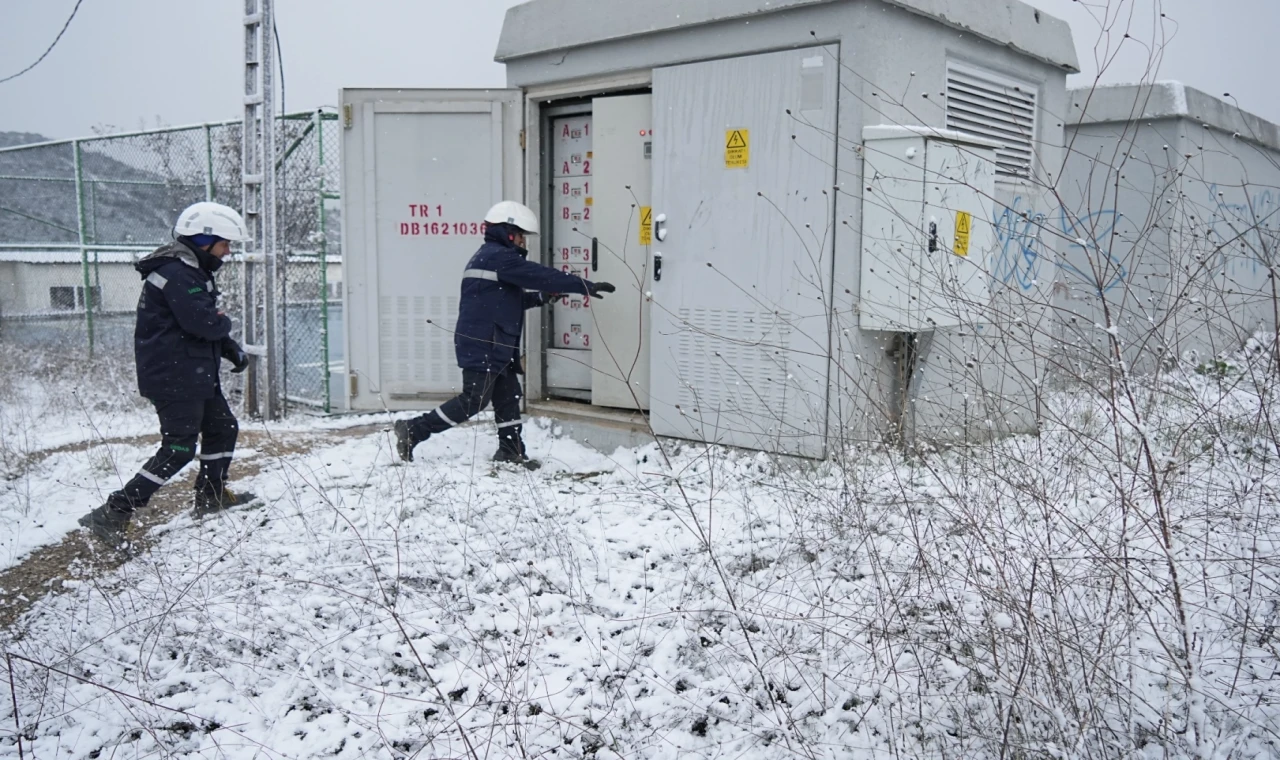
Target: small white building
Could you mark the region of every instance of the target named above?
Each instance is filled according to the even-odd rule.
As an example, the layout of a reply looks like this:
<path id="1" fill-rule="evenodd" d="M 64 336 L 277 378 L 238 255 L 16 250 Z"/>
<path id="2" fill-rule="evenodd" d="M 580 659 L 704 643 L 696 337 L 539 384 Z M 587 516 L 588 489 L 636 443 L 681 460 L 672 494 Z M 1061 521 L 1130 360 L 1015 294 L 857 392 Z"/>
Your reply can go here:
<path id="1" fill-rule="evenodd" d="M 88 280 L 79 250 L 0 250 L 0 318 L 29 317 L 51 317 L 66 314 L 83 314 L 87 305 L 96 304 L 99 311 L 107 312 L 134 311 L 137 302 L 139 277 L 134 269 L 135 254 L 127 252 L 91 252 Z"/>
<path id="2" fill-rule="evenodd" d="M 89 251 L 87 267 L 79 250 L 39 250 L 34 248 L 29 250 L 0 250 L 0 318 L 52 318 L 65 315 L 83 314 L 89 305 L 96 305 L 95 311 L 107 314 L 134 314 L 143 282 L 134 266 L 138 259 L 151 251 Z M 288 265 L 296 283 L 319 283 L 318 260 L 314 254 L 301 253 L 290 256 Z M 326 297 L 335 302 L 341 298 L 342 261 L 340 257 L 330 257 L 326 266 Z M 320 297 L 314 286 L 305 294 L 295 291 L 290 303 L 311 301 Z M 228 282 L 225 274 L 219 277 L 224 294 L 238 299 L 237 284 Z M 225 272 L 234 276 L 234 268 Z"/>
<path id="3" fill-rule="evenodd" d="M 615 283 L 619 292 L 595 302 L 575 297 L 529 315 L 526 337 L 528 407 L 571 416 L 626 421 L 643 409 L 657 434 L 820 458 L 847 440 L 868 440 L 894 430 L 944 437 L 1035 429 L 1033 394 L 1041 369 L 1029 342 L 1048 334 L 1053 262 L 1047 253 L 1029 265 L 1011 240 L 1011 213 L 1050 204 L 1044 189 L 1061 166 L 1067 74 L 1078 70 L 1068 25 L 1016 0 L 722 0 L 715 3 L 534 0 L 509 10 L 496 57 L 507 66 L 508 91 L 345 90 L 342 94 L 344 235 L 349 409 L 428 409 L 460 388 L 452 338 L 462 269 L 481 241 L 481 216 L 497 199 L 520 199 L 543 216 L 535 256 L 570 273 Z"/>

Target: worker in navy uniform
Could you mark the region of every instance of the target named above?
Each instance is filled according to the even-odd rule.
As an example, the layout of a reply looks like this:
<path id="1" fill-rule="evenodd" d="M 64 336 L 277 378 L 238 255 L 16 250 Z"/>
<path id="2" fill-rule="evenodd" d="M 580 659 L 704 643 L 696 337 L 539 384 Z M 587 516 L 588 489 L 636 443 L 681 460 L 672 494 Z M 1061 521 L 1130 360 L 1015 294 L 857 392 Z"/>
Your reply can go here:
<path id="1" fill-rule="evenodd" d="M 143 280 L 135 328 L 135 355 L 139 393 L 156 407 L 162 439 L 159 449 L 121 489 L 111 494 L 105 503 L 78 521 L 105 542 L 123 543 L 126 526 L 136 510 L 146 505 L 155 492 L 196 457 L 198 439 L 200 467 L 196 480 L 194 512 L 199 517 L 252 501 L 252 496 L 233 494 L 226 486 L 239 426 L 222 392 L 219 378 L 220 362 L 226 358 L 239 373 L 249 365 L 247 355 L 230 336 L 233 322 L 217 307 L 219 293 L 213 276 L 230 252 L 230 243 L 250 240 L 243 219 L 235 210 L 217 203 L 200 202 L 183 210 L 174 229 L 176 240 L 143 257 L 135 266 Z"/>
<path id="2" fill-rule="evenodd" d="M 454 337 L 457 362 L 463 373 L 462 393 L 422 416 L 394 423 L 399 458 L 412 462 L 414 446 L 475 416 L 492 401 L 499 442 L 493 461 L 519 464 L 531 470 L 541 465 L 528 457 L 521 435 L 520 343 L 524 324 L 524 312 L 570 292 L 600 298 L 602 293 L 613 293 L 616 287 L 606 282 L 593 282 L 527 260 L 526 236 L 539 233 L 536 215 L 523 204 L 503 200 L 486 213 L 485 242 L 467 264 L 462 278 L 458 320 Z"/>

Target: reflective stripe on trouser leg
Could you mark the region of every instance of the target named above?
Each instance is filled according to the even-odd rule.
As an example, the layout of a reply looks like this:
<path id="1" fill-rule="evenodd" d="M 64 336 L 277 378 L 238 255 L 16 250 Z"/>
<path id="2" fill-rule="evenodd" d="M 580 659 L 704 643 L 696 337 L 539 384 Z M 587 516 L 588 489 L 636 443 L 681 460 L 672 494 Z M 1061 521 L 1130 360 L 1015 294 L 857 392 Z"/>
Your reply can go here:
<path id="1" fill-rule="evenodd" d="M 519 378 L 511 366 L 497 376 L 492 398 L 499 441 L 499 450 L 518 454 L 523 456 L 525 452 L 521 435 L 523 422 L 520 407 L 521 386 Z"/>
<path id="2" fill-rule="evenodd" d="M 433 410 L 409 421 L 410 432 L 415 443 L 435 434 L 441 433 L 472 418 L 487 406 L 493 394 L 497 375 L 493 373 L 463 369 L 463 388 L 461 393 Z"/>
<path id="3" fill-rule="evenodd" d="M 167 482 L 167 478 L 164 478 L 151 473 L 144 469 L 137 472 L 137 476 L 142 477 L 152 482 L 158 486 L 164 486 Z"/>
<path id="4" fill-rule="evenodd" d="M 195 447 L 195 436 L 188 438 L 176 439 L 166 438 L 157 452 L 118 493 L 120 498 L 132 508 L 144 506 L 154 494 L 192 460 L 192 452 Z"/>
<path id="5" fill-rule="evenodd" d="M 159 488 L 171 479 L 193 459 L 205 405 L 204 400 L 181 400 L 153 401 L 160 422 L 161 444 L 159 448 L 138 473 L 119 491 L 112 495 L 111 500 L 131 508 L 143 507 Z"/>
<path id="6" fill-rule="evenodd" d="M 195 485 L 196 489 L 220 494 L 226 483 L 238 435 L 238 423 L 220 389 L 217 394 L 204 402 L 200 431 L 200 468 Z"/>
<path id="7" fill-rule="evenodd" d="M 435 434 L 441 433 L 459 424 L 445 411 L 442 406 L 408 421 L 409 430 L 412 441 L 415 444 Z"/>

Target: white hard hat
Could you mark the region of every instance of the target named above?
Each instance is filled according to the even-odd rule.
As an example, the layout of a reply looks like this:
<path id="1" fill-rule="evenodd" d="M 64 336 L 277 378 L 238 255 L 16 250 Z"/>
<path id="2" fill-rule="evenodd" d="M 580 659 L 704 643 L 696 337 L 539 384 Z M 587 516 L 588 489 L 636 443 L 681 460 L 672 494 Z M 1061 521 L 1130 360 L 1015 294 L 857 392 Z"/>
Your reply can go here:
<path id="1" fill-rule="evenodd" d="M 198 202 L 188 207 L 180 214 L 175 227 L 175 233 L 179 236 L 209 235 L 235 242 L 246 242 L 250 240 L 246 225 L 240 214 L 230 207 L 212 202 Z"/>
<path id="2" fill-rule="evenodd" d="M 539 232 L 537 217 L 533 211 L 524 205 L 514 201 L 502 201 L 491 208 L 483 219 L 487 224 L 508 224 L 518 228 L 527 234 L 533 235 Z"/>

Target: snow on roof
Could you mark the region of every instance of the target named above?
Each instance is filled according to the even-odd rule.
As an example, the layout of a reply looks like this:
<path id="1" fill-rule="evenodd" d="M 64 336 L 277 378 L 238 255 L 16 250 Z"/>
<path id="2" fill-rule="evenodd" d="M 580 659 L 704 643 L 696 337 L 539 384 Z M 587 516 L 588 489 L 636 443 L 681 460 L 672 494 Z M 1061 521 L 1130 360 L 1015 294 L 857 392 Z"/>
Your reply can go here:
<path id="1" fill-rule="evenodd" d="M 80 250 L 47 250 L 34 248 L 18 250 L 0 250 L 0 262 L 7 263 L 46 264 L 79 264 L 82 260 Z M 109 251 L 99 252 L 89 251 L 89 259 L 98 263 L 121 264 L 133 264 L 143 255 L 149 251 L 130 252 L 126 251 Z"/>
<path id="2" fill-rule="evenodd" d="M 1280 152 L 1280 126 L 1242 109 L 1234 103 L 1208 94 L 1177 81 L 1159 81 L 1145 84 L 1117 84 L 1069 89 L 1069 126 L 1092 124 L 1124 123 L 1141 120 L 1187 118 Z"/>
<path id="3" fill-rule="evenodd" d="M 596 0 L 532 0 L 508 9 L 494 59 L 500 62 L 531 55 L 712 23 L 849 0 L 655 0 L 643 3 L 601 3 Z M 1079 72 L 1078 60 L 1069 24 L 1018 0 L 878 0 L 983 38 L 1071 72 Z"/>

